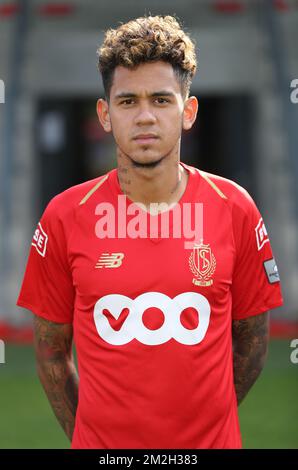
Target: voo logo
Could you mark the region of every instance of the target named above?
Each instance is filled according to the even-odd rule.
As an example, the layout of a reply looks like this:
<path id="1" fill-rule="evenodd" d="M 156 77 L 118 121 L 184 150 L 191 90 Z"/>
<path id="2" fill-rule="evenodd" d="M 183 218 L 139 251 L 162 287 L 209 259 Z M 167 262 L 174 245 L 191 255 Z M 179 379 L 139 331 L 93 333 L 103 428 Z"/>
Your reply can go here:
<path id="1" fill-rule="evenodd" d="M 210 305 L 207 299 L 203 295 L 193 292 L 186 292 L 178 295 L 172 299 L 163 293 L 155 292 L 148 292 L 138 296 L 137 298 L 132 299 L 124 295 L 116 294 L 107 295 L 98 300 L 94 309 L 94 319 L 97 331 L 100 337 L 112 345 L 123 345 L 135 339 L 146 345 L 157 345 L 165 343 L 172 338 L 181 343 L 187 345 L 192 345 L 200 343 L 205 336 L 209 325 L 210 315 Z M 155 307 L 161 310 L 164 315 L 164 323 L 159 329 L 153 330 L 147 328 L 143 323 L 142 318 L 144 311 L 151 307 Z M 198 326 L 194 329 L 188 329 L 183 326 L 180 320 L 180 316 L 184 309 L 189 308 L 189 306 L 197 310 L 199 318 Z M 106 308 L 117 320 L 124 308 L 130 309 L 125 321 L 119 331 L 113 329 L 103 312 Z"/>

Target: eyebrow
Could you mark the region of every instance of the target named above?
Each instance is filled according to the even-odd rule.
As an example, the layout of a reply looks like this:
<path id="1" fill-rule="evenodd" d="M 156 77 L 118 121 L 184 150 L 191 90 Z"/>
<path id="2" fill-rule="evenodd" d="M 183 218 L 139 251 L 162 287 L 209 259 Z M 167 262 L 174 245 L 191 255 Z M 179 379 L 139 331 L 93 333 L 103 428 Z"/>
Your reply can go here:
<path id="1" fill-rule="evenodd" d="M 151 97 L 163 96 L 174 97 L 174 93 L 169 91 L 163 90 L 159 91 L 157 91 L 148 95 Z M 134 93 L 128 92 L 122 92 L 116 95 L 115 94 L 115 99 L 128 98 L 136 98 L 138 95 Z"/>

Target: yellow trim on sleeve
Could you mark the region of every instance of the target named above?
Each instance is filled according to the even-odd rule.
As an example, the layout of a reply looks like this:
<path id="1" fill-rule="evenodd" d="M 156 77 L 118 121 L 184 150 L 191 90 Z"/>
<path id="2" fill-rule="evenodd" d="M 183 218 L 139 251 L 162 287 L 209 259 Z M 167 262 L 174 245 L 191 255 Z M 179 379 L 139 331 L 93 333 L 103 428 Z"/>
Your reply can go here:
<path id="1" fill-rule="evenodd" d="M 83 198 L 80 202 L 79 205 L 82 205 L 86 203 L 86 202 L 100 186 L 107 180 L 108 176 L 108 174 L 107 174 L 98 181 L 95 186 L 91 188 L 91 189 Z"/>
<path id="2" fill-rule="evenodd" d="M 205 173 L 206 172 L 200 171 L 200 173 L 202 176 L 211 186 L 219 195 L 220 197 L 224 199 L 228 199 L 227 197 L 218 187 Z"/>

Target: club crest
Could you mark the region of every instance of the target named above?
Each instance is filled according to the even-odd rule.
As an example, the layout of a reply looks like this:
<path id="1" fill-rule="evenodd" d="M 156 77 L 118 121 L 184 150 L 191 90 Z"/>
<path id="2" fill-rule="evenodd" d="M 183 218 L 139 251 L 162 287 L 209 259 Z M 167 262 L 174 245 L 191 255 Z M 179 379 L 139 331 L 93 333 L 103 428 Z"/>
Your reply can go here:
<path id="1" fill-rule="evenodd" d="M 199 244 L 195 244 L 192 252 L 189 258 L 189 265 L 192 272 L 195 276 L 192 281 L 194 285 L 205 286 L 211 286 L 213 283 L 212 275 L 213 275 L 216 268 L 216 261 L 215 257 L 210 248 L 209 244 L 203 244 L 203 240 Z"/>

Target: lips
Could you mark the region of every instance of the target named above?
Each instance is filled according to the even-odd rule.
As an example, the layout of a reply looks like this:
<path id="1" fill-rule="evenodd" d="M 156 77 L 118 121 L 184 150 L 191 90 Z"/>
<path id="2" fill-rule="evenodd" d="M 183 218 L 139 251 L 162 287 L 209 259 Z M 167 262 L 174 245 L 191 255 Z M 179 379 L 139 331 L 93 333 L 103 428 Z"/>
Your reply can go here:
<path id="1" fill-rule="evenodd" d="M 156 141 L 158 138 L 158 136 L 154 134 L 139 134 L 132 139 L 136 141 L 139 143 L 150 143 Z"/>

